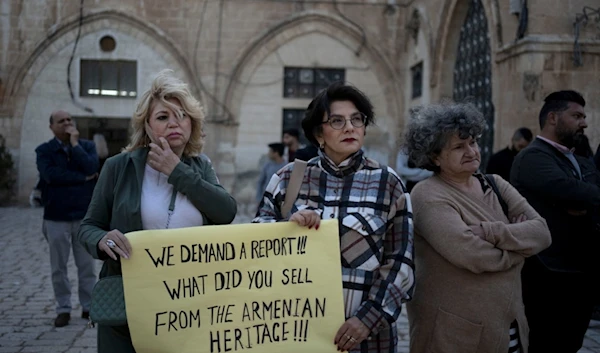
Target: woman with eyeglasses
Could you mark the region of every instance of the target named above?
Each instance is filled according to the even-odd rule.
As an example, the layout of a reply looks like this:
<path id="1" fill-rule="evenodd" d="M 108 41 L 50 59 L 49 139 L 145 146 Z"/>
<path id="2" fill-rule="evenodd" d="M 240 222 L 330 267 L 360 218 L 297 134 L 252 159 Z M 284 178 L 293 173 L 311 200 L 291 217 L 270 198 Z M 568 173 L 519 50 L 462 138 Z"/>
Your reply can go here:
<path id="1" fill-rule="evenodd" d="M 273 176 L 265 192 L 254 222 L 273 222 L 287 220 L 309 228 L 318 229 L 321 219 L 337 219 L 339 223 L 339 238 L 341 253 L 341 263 L 346 321 L 339 329 L 332 342 L 342 351 L 367 353 L 380 352 L 392 353 L 397 351 L 398 334 L 395 322 L 400 315 L 402 303 L 411 299 L 414 286 L 412 215 L 410 201 L 405 187 L 394 171 L 363 155 L 362 147 L 367 126 L 374 122 L 373 108 L 368 98 L 355 87 L 341 83 L 334 83 L 315 97 L 308 107 L 302 125 L 306 137 L 319 148 L 319 155 L 308 162 L 299 192 L 289 214 L 282 214 L 282 206 L 294 164 L 290 163 Z"/>

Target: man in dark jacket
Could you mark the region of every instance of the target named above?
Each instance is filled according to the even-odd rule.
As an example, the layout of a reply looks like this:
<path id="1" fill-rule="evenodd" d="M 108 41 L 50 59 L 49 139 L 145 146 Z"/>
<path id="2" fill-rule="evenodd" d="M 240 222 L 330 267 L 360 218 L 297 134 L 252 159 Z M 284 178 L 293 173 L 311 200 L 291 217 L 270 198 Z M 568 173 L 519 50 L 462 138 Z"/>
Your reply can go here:
<path id="1" fill-rule="evenodd" d="M 282 136 L 282 141 L 285 146 L 284 155 L 284 159 L 287 163 L 295 161 L 295 157 L 296 153 L 301 147 L 300 140 L 300 133 L 298 129 L 294 128 L 288 128 L 284 130 Z"/>
<path id="2" fill-rule="evenodd" d="M 57 328 L 69 324 L 71 308 L 71 288 L 67 273 L 67 263 L 72 247 L 75 263 L 78 269 L 79 300 L 82 307 L 82 318 L 88 318 L 91 301 L 91 292 L 96 281 L 94 261 L 77 239 L 78 229 L 81 221 L 84 217 L 91 199 L 99 166 L 99 161 L 93 141 L 79 139 L 79 133 L 74 125 L 71 117 L 66 111 L 53 112 L 50 118 L 50 128 L 54 134 L 54 138 L 36 148 L 37 160 L 37 167 L 44 185 L 42 196 L 44 203 L 43 233 L 49 244 L 53 288 L 57 305 L 56 309 L 57 315 L 54 324 Z"/>
<path id="3" fill-rule="evenodd" d="M 304 161 L 308 161 L 313 158 L 317 156 L 318 156 L 318 148 L 314 145 L 311 143 L 305 147 L 301 148 L 296 151 L 295 158 Z"/>
<path id="4" fill-rule="evenodd" d="M 497 174 L 509 182 L 510 176 L 510 172 L 515 156 L 523 149 L 529 145 L 533 138 L 531 130 L 523 126 L 515 131 L 511 140 L 511 146 L 507 147 L 491 156 L 486 169 L 486 174 Z"/>
<path id="5" fill-rule="evenodd" d="M 551 352 L 576 353 L 582 345 L 593 309 L 597 262 L 597 218 L 600 201 L 600 176 L 592 162 L 573 153 L 574 142 L 577 136 L 582 134 L 587 126 L 584 113 L 585 99 L 575 91 L 559 91 L 547 96 L 539 117 L 541 133 L 529 146 L 517 155 L 511 170 L 511 183 L 546 220 L 552 235 L 552 245 L 537 255 L 526 260 L 522 273 L 523 297 L 526 315 L 530 326 L 529 353 Z"/>

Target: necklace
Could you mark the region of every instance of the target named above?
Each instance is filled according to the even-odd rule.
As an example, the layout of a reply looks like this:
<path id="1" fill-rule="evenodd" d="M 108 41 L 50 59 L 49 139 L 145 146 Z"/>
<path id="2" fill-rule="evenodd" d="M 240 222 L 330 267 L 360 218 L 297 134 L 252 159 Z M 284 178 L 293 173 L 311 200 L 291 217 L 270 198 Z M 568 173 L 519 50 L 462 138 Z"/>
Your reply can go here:
<path id="1" fill-rule="evenodd" d="M 166 223 L 165 225 L 165 229 L 168 229 L 169 227 L 172 215 L 174 213 L 176 197 L 177 196 L 177 192 L 173 186 L 173 190 L 172 193 L 168 210 L 168 214 Z M 162 173 L 157 171 L 157 186 L 161 185 L 160 184 L 161 175 Z"/>
<path id="2" fill-rule="evenodd" d="M 173 186 L 173 189 L 170 202 L 168 211 L 168 215 L 165 227 L 166 230 L 167 228 L 168 230 L 171 218 L 171 217 L 174 212 L 177 193 L 176 189 Z"/>

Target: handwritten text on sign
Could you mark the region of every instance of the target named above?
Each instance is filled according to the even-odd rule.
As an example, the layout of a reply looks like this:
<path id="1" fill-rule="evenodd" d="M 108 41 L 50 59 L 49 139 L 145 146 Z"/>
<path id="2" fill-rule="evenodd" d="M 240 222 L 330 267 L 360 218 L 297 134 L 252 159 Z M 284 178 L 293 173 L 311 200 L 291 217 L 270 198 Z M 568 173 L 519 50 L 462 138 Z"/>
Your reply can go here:
<path id="1" fill-rule="evenodd" d="M 127 234 L 134 250 L 130 259 L 122 261 L 128 322 L 136 350 L 146 352 L 209 352 L 214 353 L 240 351 L 271 352 L 336 352 L 333 337 L 344 320 L 337 221 L 324 221 L 318 231 L 300 227 L 293 223 L 257 224 L 200 227 L 169 230 L 140 231 Z"/>

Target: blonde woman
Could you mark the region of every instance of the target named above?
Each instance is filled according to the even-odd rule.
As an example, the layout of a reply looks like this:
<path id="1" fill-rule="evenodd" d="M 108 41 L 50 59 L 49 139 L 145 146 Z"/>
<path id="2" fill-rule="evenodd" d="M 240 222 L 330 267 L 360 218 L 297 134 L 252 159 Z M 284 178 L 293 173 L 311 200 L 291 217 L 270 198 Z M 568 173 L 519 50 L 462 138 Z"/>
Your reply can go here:
<path id="1" fill-rule="evenodd" d="M 88 210 L 79 232 L 79 240 L 93 257 L 104 261 L 100 277 L 121 275 L 121 260 L 127 261 L 130 255 L 137 250 L 132 248 L 124 234 L 136 230 L 176 228 L 229 223 L 233 220 L 237 210 L 235 201 L 218 182 L 214 170 L 206 159 L 199 157 L 202 147 L 202 133 L 204 114 L 198 101 L 192 96 L 186 84 L 174 77 L 171 71 L 167 70 L 159 73 L 149 90 L 142 95 L 132 119 L 133 134 L 125 152 L 108 159 L 101 173 Z M 108 326 L 98 325 L 98 352 L 135 352 L 127 326 Z"/>

